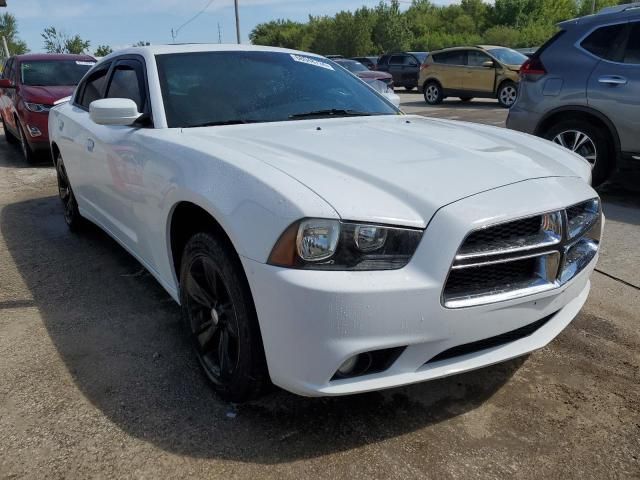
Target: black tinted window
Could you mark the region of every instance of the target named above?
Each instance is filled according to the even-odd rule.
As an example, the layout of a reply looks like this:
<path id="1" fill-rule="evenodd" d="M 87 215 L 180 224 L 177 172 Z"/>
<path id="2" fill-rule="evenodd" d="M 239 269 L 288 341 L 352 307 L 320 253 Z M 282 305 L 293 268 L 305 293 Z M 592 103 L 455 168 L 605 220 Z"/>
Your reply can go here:
<path id="1" fill-rule="evenodd" d="M 46 61 L 37 60 L 39 61 L 23 61 L 20 65 L 20 80 L 23 85 L 34 86 L 75 86 L 96 62 L 94 61 L 64 61 L 60 60 Z"/>
<path id="2" fill-rule="evenodd" d="M 434 60 L 436 63 L 452 65 L 466 65 L 466 53 L 463 51 L 454 51 L 452 52 L 446 52 L 434 55 Z"/>
<path id="3" fill-rule="evenodd" d="M 635 22 L 632 26 L 627 46 L 626 47 L 624 55 L 624 63 L 640 64 L 640 22 Z"/>
<path id="4" fill-rule="evenodd" d="M 86 80 L 84 89 L 79 89 L 82 93 L 82 98 L 79 103 L 82 106 L 88 109 L 91 102 L 103 98 L 102 96 L 107 73 L 108 73 L 108 66 L 95 72 Z"/>
<path id="5" fill-rule="evenodd" d="M 124 98 L 133 100 L 138 107 L 138 111 L 143 111 L 144 101 L 141 87 L 142 81 L 138 72 L 130 65 L 118 65 L 114 70 L 107 94 L 105 98 Z"/>
<path id="6" fill-rule="evenodd" d="M 613 60 L 616 53 L 620 48 L 626 24 L 618 24 L 599 28 L 590 34 L 581 44 L 584 49 L 597 56 L 604 59 Z"/>
<path id="7" fill-rule="evenodd" d="M 2 77 L 3 78 L 10 78 L 10 73 L 13 61 L 14 61 L 12 57 L 6 61 L 6 62 L 3 68 Z"/>
<path id="8" fill-rule="evenodd" d="M 403 64 L 406 57 L 404 56 L 392 56 L 389 61 L 390 64 L 399 65 Z"/>

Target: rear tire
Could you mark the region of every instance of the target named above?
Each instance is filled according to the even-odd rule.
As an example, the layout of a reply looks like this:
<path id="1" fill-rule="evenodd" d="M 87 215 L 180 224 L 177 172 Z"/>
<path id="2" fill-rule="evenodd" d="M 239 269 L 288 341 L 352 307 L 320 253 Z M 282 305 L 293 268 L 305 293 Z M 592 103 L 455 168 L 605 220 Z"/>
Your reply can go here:
<path id="1" fill-rule="evenodd" d="M 510 81 L 504 81 L 500 86 L 497 93 L 497 97 L 499 102 L 502 107 L 507 108 L 511 108 L 515 102 L 517 98 L 518 90 L 518 86 L 514 82 Z"/>
<path id="2" fill-rule="evenodd" d="M 592 165 L 592 185 L 596 187 L 602 184 L 609 178 L 613 171 L 615 163 L 615 147 L 608 131 L 585 120 L 578 118 L 563 120 L 550 127 L 543 135 L 543 137 L 580 155 Z"/>
<path id="3" fill-rule="evenodd" d="M 64 219 L 70 231 L 77 232 L 84 226 L 85 221 L 80 214 L 79 209 L 61 156 L 59 153 L 55 159 L 55 160 L 59 197 L 63 205 L 64 211 Z"/>
<path id="4" fill-rule="evenodd" d="M 204 373 L 217 393 L 227 401 L 242 402 L 257 397 L 269 383 L 262 341 L 253 300 L 242 267 L 237 257 L 226 244 L 210 233 L 197 233 L 187 243 L 183 251 L 180 269 L 180 297 L 183 320 L 198 359 Z"/>
<path id="5" fill-rule="evenodd" d="M 8 144 L 14 144 L 18 143 L 18 139 L 8 130 L 4 117 L 2 117 L 2 126 L 4 131 L 4 135 L 6 140 Z"/>
<path id="6" fill-rule="evenodd" d="M 474 97 L 460 97 L 460 99 L 461 101 L 466 103 L 472 101 Z"/>
<path id="7" fill-rule="evenodd" d="M 430 81 L 425 85 L 424 90 L 424 97 L 427 104 L 432 105 L 437 105 L 443 102 L 444 97 L 442 89 L 439 83 L 434 81 Z"/>
<path id="8" fill-rule="evenodd" d="M 417 87 L 413 86 L 405 86 L 405 88 L 404 86 L 405 90 L 410 91 L 414 90 Z"/>

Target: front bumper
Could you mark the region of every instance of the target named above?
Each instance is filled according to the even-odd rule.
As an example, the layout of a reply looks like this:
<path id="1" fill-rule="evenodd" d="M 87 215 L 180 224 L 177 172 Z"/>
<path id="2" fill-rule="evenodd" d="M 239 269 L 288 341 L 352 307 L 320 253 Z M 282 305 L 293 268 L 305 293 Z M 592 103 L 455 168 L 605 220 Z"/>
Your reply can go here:
<path id="1" fill-rule="evenodd" d="M 409 384 L 468 371 L 519 356 L 544 346 L 563 330 L 579 311 L 586 300 L 590 288 L 589 277 L 597 261 L 597 257 L 573 280 L 555 290 L 509 301 L 469 308 L 449 309 L 442 306 L 442 289 L 456 251 L 468 232 L 482 225 L 565 207 L 595 197 L 593 190 L 581 180 L 573 178 L 550 178 L 527 181 L 473 196 L 442 208 L 430 222 L 418 250 L 407 267 L 397 271 L 359 272 L 310 271 L 283 269 L 242 258 L 257 309 L 269 371 L 274 383 L 294 393 L 311 396 L 350 394 Z M 405 347 L 402 353 L 389 368 L 381 372 L 348 379 L 332 380 L 339 365 L 356 354 L 395 347 Z M 529 336 L 495 347 L 431 363 L 426 362 L 451 348 L 513 331 L 546 317 L 550 320 Z"/>

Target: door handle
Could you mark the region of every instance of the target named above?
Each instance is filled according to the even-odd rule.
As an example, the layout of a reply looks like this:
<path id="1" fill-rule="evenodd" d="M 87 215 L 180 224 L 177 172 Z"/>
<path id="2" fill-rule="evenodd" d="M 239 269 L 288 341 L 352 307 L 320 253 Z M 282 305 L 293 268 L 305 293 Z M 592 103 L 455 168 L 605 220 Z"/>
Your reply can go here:
<path id="1" fill-rule="evenodd" d="M 606 76 L 601 76 L 598 80 L 599 83 L 607 85 L 626 85 L 628 80 L 624 77 L 615 75 L 604 75 Z"/>
<path id="2" fill-rule="evenodd" d="M 88 139 L 87 142 L 87 150 L 92 153 L 95 147 L 95 143 L 92 139 Z"/>

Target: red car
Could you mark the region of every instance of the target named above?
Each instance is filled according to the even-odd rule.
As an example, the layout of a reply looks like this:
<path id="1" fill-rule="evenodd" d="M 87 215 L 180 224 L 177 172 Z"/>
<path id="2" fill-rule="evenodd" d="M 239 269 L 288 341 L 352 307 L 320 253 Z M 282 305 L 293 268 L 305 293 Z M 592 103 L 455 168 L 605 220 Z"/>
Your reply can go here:
<path id="1" fill-rule="evenodd" d="M 361 63 L 355 60 L 341 59 L 335 59 L 334 62 L 346 69 L 360 78 L 366 81 L 378 80 L 383 82 L 390 88 L 394 87 L 393 77 L 390 73 L 379 71 L 371 71 Z"/>
<path id="2" fill-rule="evenodd" d="M 6 61 L 0 80 L 0 111 L 6 139 L 11 143 L 19 142 L 26 161 L 32 161 L 35 152 L 49 149 L 48 123 L 48 112 L 57 101 L 71 95 L 76 86 L 84 75 L 97 61 L 92 57 L 85 55 L 51 54 L 29 54 L 11 57 Z"/>

